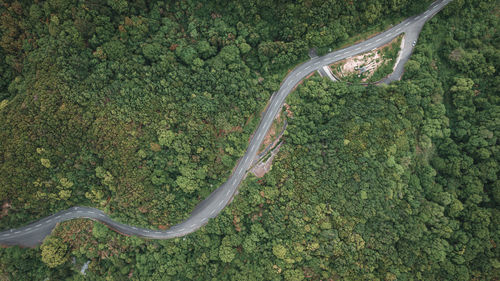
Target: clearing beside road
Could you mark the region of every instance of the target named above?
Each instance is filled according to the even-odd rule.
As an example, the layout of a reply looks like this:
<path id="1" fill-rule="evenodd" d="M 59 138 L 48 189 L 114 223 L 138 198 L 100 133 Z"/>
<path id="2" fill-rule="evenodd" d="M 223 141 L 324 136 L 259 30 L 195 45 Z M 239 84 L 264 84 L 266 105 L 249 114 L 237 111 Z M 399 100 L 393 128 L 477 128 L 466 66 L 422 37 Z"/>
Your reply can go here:
<path id="1" fill-rule="evenodd" d="M 390 42 L 380 47 L 368 52 L 347 58 L 330 65 L 331 70 L 335 76 L 342 80 L 355 83 L 366 83 L 379 81 L 392 72 L 399 53 L 401 48 L 403 33 Z"/>

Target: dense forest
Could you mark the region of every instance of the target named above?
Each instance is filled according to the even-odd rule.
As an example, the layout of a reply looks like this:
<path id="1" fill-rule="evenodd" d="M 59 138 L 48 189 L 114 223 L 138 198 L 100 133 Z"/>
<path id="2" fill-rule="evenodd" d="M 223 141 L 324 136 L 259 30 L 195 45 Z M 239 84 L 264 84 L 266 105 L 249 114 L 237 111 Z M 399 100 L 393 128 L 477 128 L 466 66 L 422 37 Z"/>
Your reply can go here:
<path id="1" fill-rule="evenodd" d="M 192 2 L 50 1 L 33 3 L 16 1 L 2 3 L 0 30 L 1 34 L 2 82 L 0 93 L 2 104 L 0 115 L 1 163 L 0 198 L 10 205 L 9 214 L 0 220 L 0 228 L 16 226 L 38 217 L 78 204 L 103 208 L 117 219 L 145 226 L 168 226 L 185 218 L 197 203 L 223 182 L 246 147 L 248 138 L 257 125 L 259 114 L 273 91 L 277 89 L 286 69 L 306 57 L 309 46 L 332 46 L 373 24 L 376 20 L 411 14 L 426 7 L 423 3 L 378 4 L 379 12 L 372 14 L 372 6 L 343 4 L 346 9 L 331 9 L 330 13 L 325 13 L 326 2 L 295 4 L 245 1 L 229 4 L 221 2 L 205 3 Z M 311 14 L 301 13 L 307 9 Z"/>
<path id="2" fill-rule="evenodd" d="M 500 195 L 498 138 L 500 130 L 500 42 L 498 1 L 456 0 L 425 25 L 402 80 L 384 87 L 337 84 L 316 75 L 304 82 L 287 100 L 293 113 L 272 170 L 261 179 L 247 177 L 233 203 L 206 226 L 187 237 L 163 241 L 152 241 L 120 235 L 99 223 L 80 219 L 60 224 L 41 246 L 31 250 L 14 247 L 0 249 L 0 279 L 11 280 L 350 280 L 497 280 L 500 275 Z M 425 9 L 431 1 L 264 1 L 156 2 L 101 1 L 0 1 L 0 168 L 1 230 L 20 225 L 77 204 L 101 208 L 117 220 L 147 227 L 165 228 L 187 217 L 195 205 L 223 182 L 244 150 L 266 102 L 290 68 L 304 60 L 310 47 L 334 49 L 347 43 L 358 34 L 375 31 Z M 90 260 L 86 276 L 79 273 L 81 265 Z"/>

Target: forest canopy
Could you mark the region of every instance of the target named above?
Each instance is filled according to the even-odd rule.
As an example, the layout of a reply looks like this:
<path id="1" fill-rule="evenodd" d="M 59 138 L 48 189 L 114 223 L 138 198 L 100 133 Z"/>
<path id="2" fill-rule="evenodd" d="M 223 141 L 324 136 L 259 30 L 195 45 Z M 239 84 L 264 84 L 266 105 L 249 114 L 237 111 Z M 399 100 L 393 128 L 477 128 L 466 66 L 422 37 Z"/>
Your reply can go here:
<path id="1" fill-rule="evenodd" d="M 60 224 L 39 248 L 29 249 L 14 247 L 0 249 L 0 279 L 12 280 L 156 280 L 495 280 L 500 274 L 500 215 L 499 146 L 499 2 L 495 0 L 455 0 L 425 25 L 401 81 L 381 87 L 334 83 L 315 75 L 306 81 L 286 100 L 294 117 L 289 118 L 283 145 L 270 172 L 260 179 L 248 176 L 232 204 L 200 230 L 185 237 L 160 242 L 119 235 L 98 222 L 81 219 Z M 1 204 L 0 229 L 9 229 L 78 204 L 102 209 L 117 221 L 163 230 L 186 218 L 195 205 L 223 183 L 244 151 L 266 103 L 289 69 L 308 59 L 308 50 L 314 46 L 321 52 L 351 43 L 360 33 L 367 36 L 426 9 L 430 1 L 208 1 L 3 1 L 0 6 L 0 193 Z M 85 277 L 79 273 L 81 266 L 90 261 Z"/>

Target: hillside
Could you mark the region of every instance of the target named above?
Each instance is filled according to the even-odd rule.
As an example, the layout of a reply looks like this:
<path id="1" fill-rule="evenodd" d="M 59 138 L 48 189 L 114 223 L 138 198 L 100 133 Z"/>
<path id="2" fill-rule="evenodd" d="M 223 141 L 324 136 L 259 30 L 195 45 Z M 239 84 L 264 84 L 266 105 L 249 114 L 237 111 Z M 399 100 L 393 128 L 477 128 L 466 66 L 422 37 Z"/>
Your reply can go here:
<path id="1" fill-rule="evenodd" d="M 170 279 L 175 280 L 338 280 L 495 280 L 499 274 L 499 222 L 500 185 L 498 179 L 499 81 L 498 1 L 454 1 L 426 25 L 402 81 L 383 87 L 365 87 L 319 79 L 317 75 L 304 82 L 287 100 L 293 114 L 284 137 L 285 141 L 269 173 L 259 180 L 249 176 L 233 203 L 203 229 L 184 238 L 164 241 L 149 241 L 117 234 L 100 224 L 81 219 L 61 224 L 42 246 L 35 249 L 0 248 L 0 272 L 5 280 L 62 280 Z M 375 31 L 395 21 L 425 9 L 429 2 L 411 1 L 362 3 L 309 1 L 298 4 L 283 2 L 250 2 L 201 4 L 196 2 L 54 1 L 32 3 L 15 1 L 1 5 L 0 34 L 1 81 L 0 86 L 0 196 L 3 206 L 0 228 L 7 229 L 75 205 L 96 206 L 120 221 L 150 227 L 166 228 L 186 217 L 196 204 L 222 183 L 244 151 L 263 107 L 289 68 L 306 59 L 309 47 L 334 48 L 344 45 L 350 38 L 369 29 Z M 91 261 L 86 277 L 79 274 L 81 264 Z"/>

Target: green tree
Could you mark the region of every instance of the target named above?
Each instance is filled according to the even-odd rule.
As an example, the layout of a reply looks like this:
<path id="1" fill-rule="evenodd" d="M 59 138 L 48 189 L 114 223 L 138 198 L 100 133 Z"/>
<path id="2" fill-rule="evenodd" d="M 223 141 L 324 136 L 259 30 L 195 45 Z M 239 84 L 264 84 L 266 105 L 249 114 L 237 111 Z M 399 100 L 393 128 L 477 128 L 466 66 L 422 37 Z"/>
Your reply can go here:
<path id="1" fill-rule="evenodd" d="M 66 262 L 69 258 L 68 254 L 68 250 L 67 246 L 60 238 L 52 236 L 48 236 L 40 247 L 42 251 L 41 256 L 42 261 L 48 266 L 52 268 L 56 267 Z"/>

